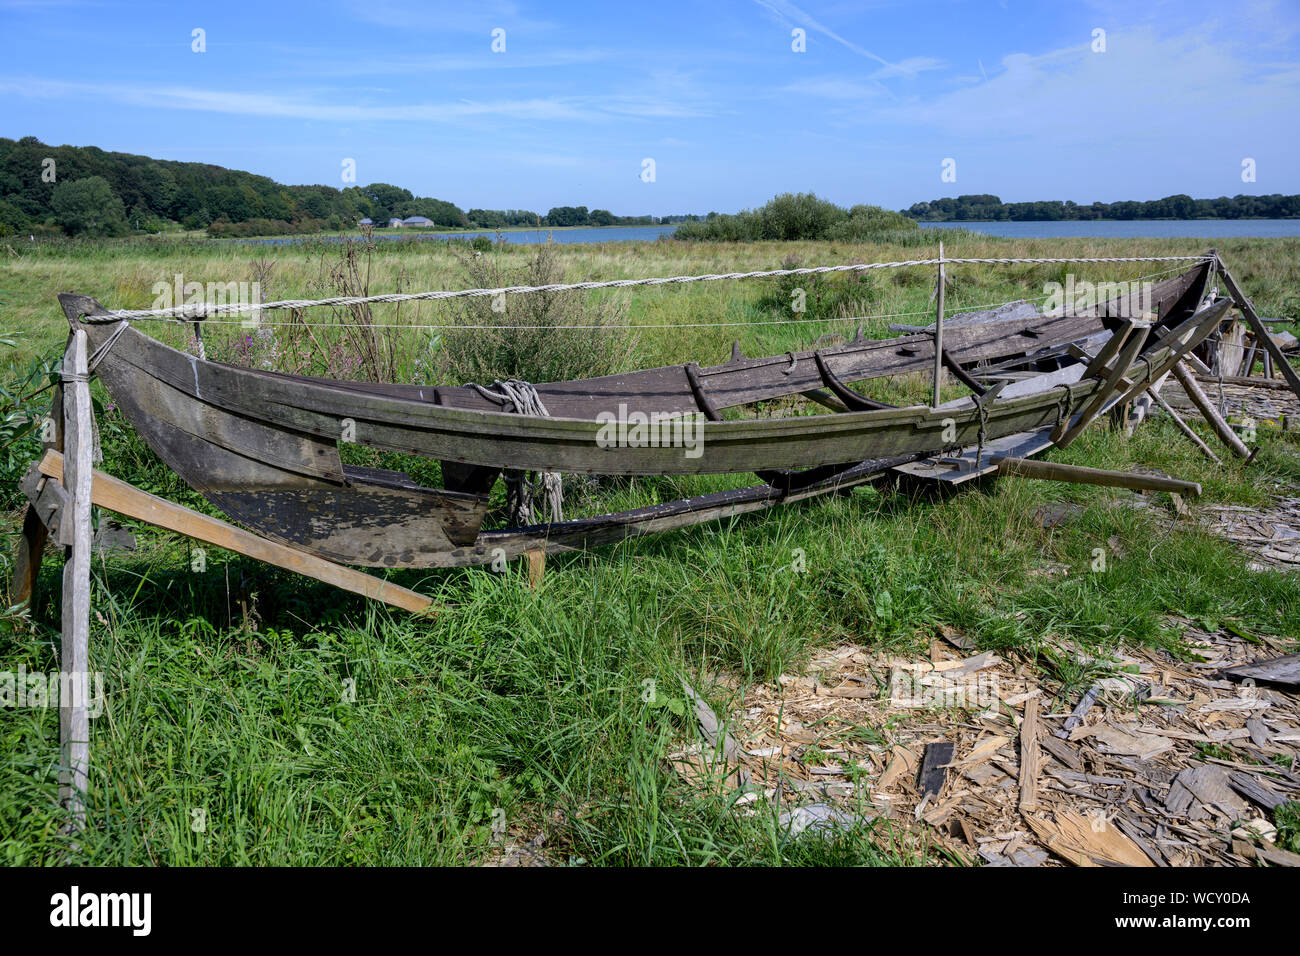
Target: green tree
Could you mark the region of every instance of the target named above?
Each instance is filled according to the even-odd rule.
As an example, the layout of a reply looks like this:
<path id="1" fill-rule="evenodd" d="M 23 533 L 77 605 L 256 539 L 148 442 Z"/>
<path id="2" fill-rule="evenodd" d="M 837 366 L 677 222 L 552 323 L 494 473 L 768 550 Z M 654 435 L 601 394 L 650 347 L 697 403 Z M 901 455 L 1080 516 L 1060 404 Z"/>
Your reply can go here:
<path id="1" fill-rule="evenodd" d="M 125 212 L 122 201 L 114 195 L 107 180 L 97 175 L 86 178 L 58 184 L 53 191 L 51 203 L 57 221 L 67 233 L 100 236 L 112 236 L 121 235 L 126 232 Z"/>

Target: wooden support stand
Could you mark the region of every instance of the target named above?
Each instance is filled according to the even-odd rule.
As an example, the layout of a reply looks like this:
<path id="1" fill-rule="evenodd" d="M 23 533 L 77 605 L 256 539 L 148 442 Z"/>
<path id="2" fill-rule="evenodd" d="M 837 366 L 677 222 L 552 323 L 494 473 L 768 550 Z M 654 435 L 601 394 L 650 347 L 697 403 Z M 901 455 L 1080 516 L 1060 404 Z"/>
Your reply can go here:
<path id="1" fill-rule="evenodd" d="M 107 509 L 312 578 L 411 612 L 422 612 L 433 608 L 433 601 L 428 597 L 373 576 L 275 542 L 142 491 L 118 479 L 95 470 L 92 494 L 94 504 Z M 39 463 L 40 473 L 62 481 L 65 464 L 63 456 L 51 450 Z"/>
<path id="2" fill-rule="evenodd" d="M 1118 350 L 1119 355 L 1105 376 L 1102 386 L 1098 389 L 1073 424 L 1064 421 L 1050 434 L 1053 441 L 1059 448 L 1066 448 L 1100 414 L 1113 394 L 1126 383 L 1125 375 L 1145 342 L 1151 327 L 1140 325 L 1130 321 L 1115 332 L 1085 371 L 1085 376 L 1104 369 L 1106 361 Z"/>
<path id="3" fill-rule="evenodd" d="M 1216 463 L 1221 465 L 1222 461 L 1179 414 L 1168 403 L 1156 390 L 1152 388 L 1151 393 L 1156 401 L 1184 435 L 1207 457 Z"/>
<path id="4" fill-rule="evenodd" d="M 1193 374 L 1180 362 L 1174 366 L 1173 372 L 1190 400 L 1222 441 L 1236 456 L 1245 459 L 1250 457 L 1251 453 L 1220 414 L 1209 397 L 1203 390 Z"/>
<path id="5" fill-rule="evenodd" d="M 1215 265 L 1231 296 L 1250 326 L 1255 335 L 1257 343 L 1263 347 L 1265 354 L 1271 357 L 1275 366 L 1279 368 L 1292 391 L 1300 398 L 1300 376 L 1292 366 L 1268 332 L 1249 299 L 1245 295 L 1226 266 L 1215 254 Z"/>
<path id="6" fill-rule="evenodd" d="M 1196 496 L 1201 494 L 1201 486 L 1197 483 L 1171 478 L 1135 473 L 1120 472 L 1021 458 L 1001 458 L 996 461 L 999 475 L 1062 481 L 1141 490 L 1156 490 Z"/>

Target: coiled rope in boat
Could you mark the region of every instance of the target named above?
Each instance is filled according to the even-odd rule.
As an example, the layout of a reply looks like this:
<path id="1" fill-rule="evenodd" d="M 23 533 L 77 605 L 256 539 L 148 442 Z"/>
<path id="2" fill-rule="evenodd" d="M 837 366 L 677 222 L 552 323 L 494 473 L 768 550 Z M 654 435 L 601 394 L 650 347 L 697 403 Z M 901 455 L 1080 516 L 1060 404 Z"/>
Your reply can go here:
<path id="1" fill-rule="evenodd" d="M 507 489 L 507 506 L 510 524 L 514 526 L 531 525 L 537 523 L 535 504 L 539 492 L 545 501 L 551 522 L 563 522 L 563 498 L 562 475 L 548 469 L 541 471 L 538 482 L 530 482 L 526 471 L 507 469 L 503 474 Z M 529 382 L 519 379 L 495 380 L 488 388 L 473 382 L 468 385 L 489 401 L 501 406 L 507 412 L 536 417 L 551 417 L 535 387 Z"/>

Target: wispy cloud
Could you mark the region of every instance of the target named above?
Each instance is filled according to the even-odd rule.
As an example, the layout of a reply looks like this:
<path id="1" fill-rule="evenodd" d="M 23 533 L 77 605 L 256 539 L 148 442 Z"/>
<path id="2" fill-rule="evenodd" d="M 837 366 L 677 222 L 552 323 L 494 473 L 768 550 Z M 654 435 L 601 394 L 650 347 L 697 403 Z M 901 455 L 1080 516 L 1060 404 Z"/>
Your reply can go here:
<path id="1" fill-rule="evenodd" d="M 411 104 L 342 102 L 332 90 L 328 101 L 303 95 L 255 93 L 184 86 L 158 87 L 88 84 L 30 78 L 0 78 L 0 93 L 39 98 L 94 97 L 134 106 L 218 113 L 250 117 L 285 118 L 336 123 L 411 122 L 451 122 L 486 117 L 536 121 L 597 121 L 617 117 L 681 117 L 709 115 L 707 110 L 696 103 L 682 102 L 656 94 L 513 98 L 485 100 L 461 99 L 455 101 Z"/>
<path id="2" fill-rule="evenodd" d="M 491 29 L 498 28 L 534 31 L 551 28 L 550 22 L 523 16 L 519 4 L 510 0 L 379 0 L 350 0 L 348 6 L 354 18 L 361 21 L 401 30 L 471 33 L 482 32 L 486 46 Z"/>
<path id="3" fill-rule="evenodd" d="M 898 62 L 893 62 L 853 42 L 819 21 L 789 0 L 754 0 L 757 4 L 767 10 L 785 24 L 798 26 L 818 33 L 830 39 L 859 56 L 875 61 L 882 67 L 872 75 L 873 80 L 894 77 L 910 77 L 923 70 L 934 69 L 942 65 L 940 61 L 927 57 L 906 58 Z"/>

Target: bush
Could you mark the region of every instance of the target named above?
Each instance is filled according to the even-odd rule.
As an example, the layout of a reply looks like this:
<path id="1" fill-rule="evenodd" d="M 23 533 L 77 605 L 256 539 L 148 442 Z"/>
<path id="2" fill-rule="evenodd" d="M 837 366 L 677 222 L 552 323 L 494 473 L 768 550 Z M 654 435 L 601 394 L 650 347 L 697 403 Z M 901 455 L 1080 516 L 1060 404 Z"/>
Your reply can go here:
<path id="1" fill-rule="evenodd" d="M 920 236 L 921 230 L 915 221 L 901 214 L 870 205 L 856 205 L 847 210 L 810 193 L 796 194 L 779 194 L 758 210 L 746 210 L 734 215 L 717 215 L 705 220 L 680 224 L 673 234 L 674 239 L 718 241 L 793 240 L 885 241 L 897 242 L 906 237 Z"/>
<path id="2" fill-rule="evenodd" d="M 246 221 L 234 223 L 222 218 L 208 225 L 207 230 L 208 235 L 215 238 L 238 238 L 318 233 L 327 226 L 326 220 L 314 219 L 304 219 L 292 222 L 278 219 L 253 218 Z"/>
<path id="3" fill-rule="evenodd" d="M 99 176 L 60 183 L 53 190 L 51 204 L 58 222 L 69 235 L 120 236 L 127 232 L 123 202 L 114 195 L 107 180 Z"/>
<path id="4" fill-rule="evenodd" d="M 616 301 L 581 292 L 556 292 L 506 296 L 504 312 L 495 310 L 492 296 L 460 299 L 460 319 L 465 328 L 447 329 L 442 339 L 442 372 L 445 378 L 458 384 L 470 382 L 488 384 L 497 379 L 517 378 L 534 383 L 570 380 L 612 374 L 634 365 L 637 354 L 637 338 L 625 324 L 625 308 Z M 553 240 L 539 246 L 519 268 L 508 268 L 506 253 L 478 254 L 462 259 L 469 285 L 478 288 L 498 288 L 515 285 L 547 285 L 564 281 Z"/>
<path id="5" fill-rule="evenodd" d="M 760 305 L 774 310 L 784 316 L 805 319 L 837 319 L 864 314 L 879 294 L 875 276 L 865 271 L 834 274 L 810 274 L 779 276 L 774 279 L 771 291 L 760 300 Z M 799 269 L 804 264 L 796 257 L 788 257 L 780 263 L 782 269 Z M 794 311 L 796 303 L 801 302 L 805 311 L 799 314 Z"/>

